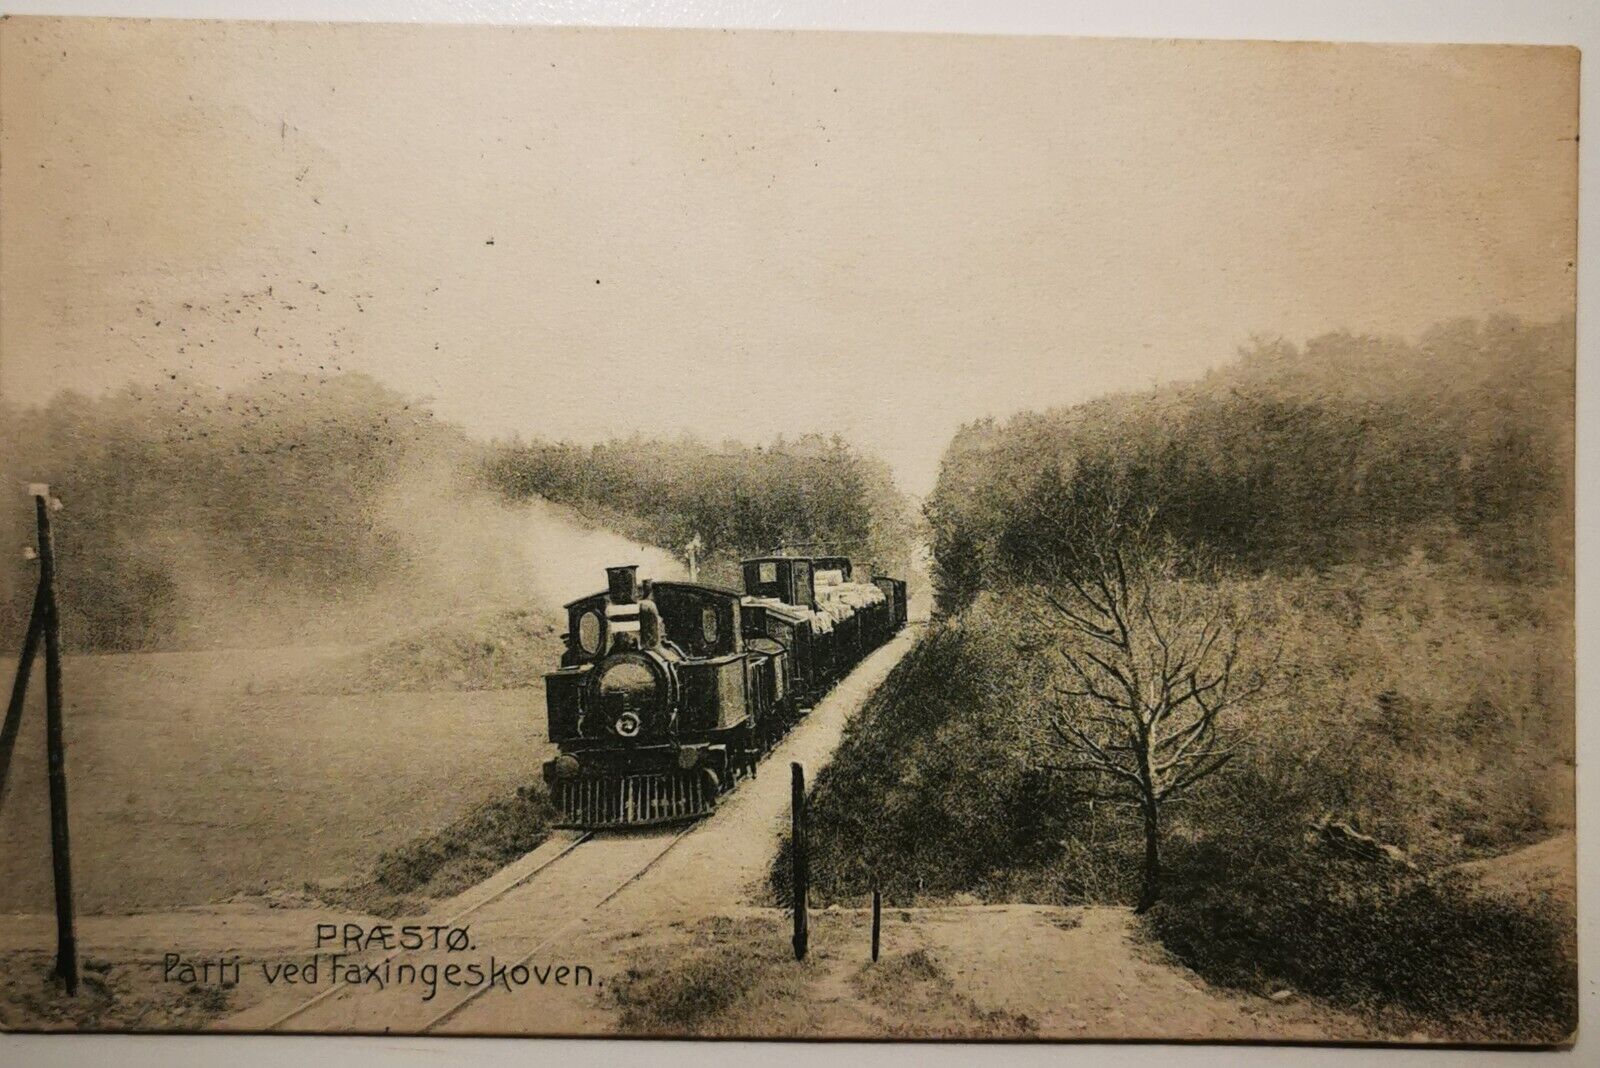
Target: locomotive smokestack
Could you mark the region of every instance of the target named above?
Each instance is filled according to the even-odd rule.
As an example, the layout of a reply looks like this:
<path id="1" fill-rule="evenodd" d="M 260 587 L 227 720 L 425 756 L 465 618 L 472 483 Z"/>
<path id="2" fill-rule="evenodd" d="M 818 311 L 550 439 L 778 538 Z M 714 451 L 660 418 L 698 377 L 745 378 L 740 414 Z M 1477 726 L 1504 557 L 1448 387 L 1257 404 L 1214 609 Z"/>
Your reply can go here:
<path id="1" fill-rule="evenodd" d="M 609 602 L 619 605 L 634 604 L 638 598 L 637 565 L 624 565 L 607 568 Z"/>

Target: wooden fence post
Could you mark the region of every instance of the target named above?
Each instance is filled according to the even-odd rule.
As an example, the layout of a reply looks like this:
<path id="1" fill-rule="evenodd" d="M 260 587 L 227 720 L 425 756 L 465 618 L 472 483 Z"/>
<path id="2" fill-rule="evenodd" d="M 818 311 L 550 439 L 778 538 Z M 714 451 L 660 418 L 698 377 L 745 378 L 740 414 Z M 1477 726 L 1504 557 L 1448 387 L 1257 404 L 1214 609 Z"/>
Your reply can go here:
<path id="1" fill-rule="evenodd" d="M 796 961 L 804 960 L 808 945 L 807 891 L 808 864 L 804 813 L 805 803 L 804 774 L 801 764 L 795 761 L 792 765 L 792 818 L 791 839 L 793 915 L 793 945 Z"/>
<path id="2" fill-rule="evenodd" d="M 880 953 L 881 907 L 881 892 L 875 887 L 873 891 L 872 908 L 871 951 L 871 959 L 874 963 L 878 961 Z"/>
<path id="3" fill-rule="evenodd" d="M 78 976 L 68 823 L 68 804 L 64 749 L 63 708 L 59 619 L 54 586 L 55 574 L 53 546 L 49 516 L 51 502 L 47 486 L 34 486 L 40 560 L 40 598 L 42 602 L 46 677 L 46 735 L 53 871 L 58 934 L 56 974 L 64 981 L 68 995 L 76 994 Z"/>

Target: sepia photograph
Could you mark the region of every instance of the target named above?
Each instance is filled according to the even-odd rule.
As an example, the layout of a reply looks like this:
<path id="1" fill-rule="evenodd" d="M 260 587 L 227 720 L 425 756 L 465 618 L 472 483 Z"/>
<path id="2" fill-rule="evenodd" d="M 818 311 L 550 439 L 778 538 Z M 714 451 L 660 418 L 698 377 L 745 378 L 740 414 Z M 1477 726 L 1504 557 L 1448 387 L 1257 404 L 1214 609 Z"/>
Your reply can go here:
<path id="1" fill-rule="evenodd" d="M 1571 1047 L 1579 1027 L 1576 741 L 1578 49 L 1520 44 L 1390 44 L 909 33 L 11 17 L 0 19 L 0 669 L 0 1031 Z"/>

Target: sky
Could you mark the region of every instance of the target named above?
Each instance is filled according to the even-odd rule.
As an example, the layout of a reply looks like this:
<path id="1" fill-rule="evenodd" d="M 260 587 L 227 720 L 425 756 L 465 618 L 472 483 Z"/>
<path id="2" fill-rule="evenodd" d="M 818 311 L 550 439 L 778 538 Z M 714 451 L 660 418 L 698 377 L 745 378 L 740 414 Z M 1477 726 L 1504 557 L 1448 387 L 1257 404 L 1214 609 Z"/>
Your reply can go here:
<path id="1" fill-rule="evenodd" d="M 1574 312 L 1578 53 L 1570 49 L 1287 44 L 854 34 L 9 19 L 0 26 L 0 396 L 26 402 L 179 376 L 231 386 L 281 370 L 370 373 L 479 435 L 598 440 L 628 432 L 756 441 L 813 431 L 839 434 L 888 459 L 906 491 L 926 494 L 949 436 L 964 422 L 1199 375 L 1257 334 L 1301 339 L 1335 329 L 1413 336 L 1440 319 L 1508 312 L 1542 320 Z"/>

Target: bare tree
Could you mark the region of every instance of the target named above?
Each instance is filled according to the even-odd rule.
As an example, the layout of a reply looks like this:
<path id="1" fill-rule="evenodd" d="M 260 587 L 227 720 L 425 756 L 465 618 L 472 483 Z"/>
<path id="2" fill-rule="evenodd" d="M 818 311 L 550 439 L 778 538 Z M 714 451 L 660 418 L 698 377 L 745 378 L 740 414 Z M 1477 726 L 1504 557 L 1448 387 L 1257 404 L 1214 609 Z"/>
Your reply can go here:
<path id="1" fill-rule="evenodd" d="M 1145 849 L 1138 912 L 1150 908 L 1160 894 L 1163 806 L 1183 796 L 1234 757 L 1238 738 L 1228 715 L 1263 692 L 1278 659 L 1255 657 L 1249 622 L 1241 607 L 1215 584 L 1179 575 L 1174 552 L 1153 548 L 1137 531 L 1124 527 L 1091 539 L 1040 593 L 1042 616 L 1064 635 L 1053 647 L 1062 660 L 1064 678 L 1049 720 L 1052 759 L 1043 766 L 1075 775 L 1077 796 L 1128 807 L 1142 819 Z"/>

